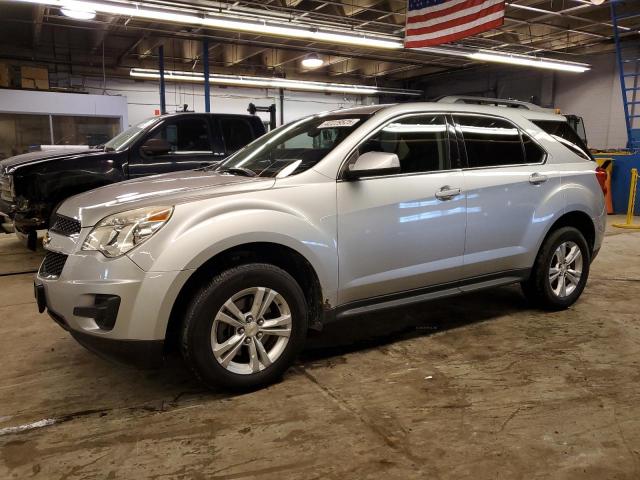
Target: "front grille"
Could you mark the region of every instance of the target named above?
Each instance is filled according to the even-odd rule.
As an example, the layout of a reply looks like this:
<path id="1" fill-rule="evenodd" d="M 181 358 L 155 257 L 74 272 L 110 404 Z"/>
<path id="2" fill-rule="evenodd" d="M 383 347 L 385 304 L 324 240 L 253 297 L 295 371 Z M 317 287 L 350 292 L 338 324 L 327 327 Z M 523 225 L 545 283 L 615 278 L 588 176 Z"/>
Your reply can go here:
<path id="1" fill-rule="evenodd" d="M 6 175 L 0 175 L 0 198 L 5 201 L 12 202 L 13 200 L 13 196 L 11 191 L 10 178 Z"/>
<path id="2" fill-rule="evenodd" d="M 79 233 L 81 230 L 81 225 L 79 221 L 75 219 L 61 215 L 55 214 L 52 220 L 52 223 L 50 229 L 53 232 L 68 236 Z"/>
<path id="3" fill-rule="evenodd" d="M 62 272 L 67 259 L 67 255 L 55 252 L 48 252 L 40 268 L 39 272 L 40 276 L 52 278 L 53 277 L 59 277 Z"/>

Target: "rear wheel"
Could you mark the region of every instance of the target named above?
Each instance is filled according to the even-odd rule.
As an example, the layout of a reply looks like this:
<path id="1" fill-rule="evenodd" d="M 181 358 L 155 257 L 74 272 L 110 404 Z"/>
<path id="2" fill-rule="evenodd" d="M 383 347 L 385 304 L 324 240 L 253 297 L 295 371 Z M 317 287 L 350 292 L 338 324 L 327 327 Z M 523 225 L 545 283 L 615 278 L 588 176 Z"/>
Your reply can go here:
<path id="1" fill-rule="evenodd" d="M 187 311 L 182 332 L 182 352 L 193 371 L 206 386 L 236 389 L 251 389 L 266 385 L 278 379 L 291 364 L 305 342 L 307 327 L 307 310 L 305 298 L 299 285 L 287 272 L 272 265 L 255 263 L 236 267 L 219 274 L 195 296 Z"/>
<path id="2" fill-rule="evenodd" d="M 572 227 L 563 227 L 550 234 L 543 244 L 539 252 L 530 277 L 522 286 L 526 297 L 536 305 L 549 310 L 558 310 L 568 308 L 578 299 L 584 289 L 588 277 L 591 258 L 587 243 L 580 231 Z"/>

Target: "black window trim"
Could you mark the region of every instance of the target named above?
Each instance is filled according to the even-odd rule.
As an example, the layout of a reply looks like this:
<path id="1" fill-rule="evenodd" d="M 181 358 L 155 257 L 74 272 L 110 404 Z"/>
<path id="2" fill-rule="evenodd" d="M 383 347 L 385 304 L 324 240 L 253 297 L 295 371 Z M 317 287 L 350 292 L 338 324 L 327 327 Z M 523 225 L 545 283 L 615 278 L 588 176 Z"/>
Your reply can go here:
<path id="1" fill-rule="evenodd" d="M 477 170 L 481 170 L 493 168 L 507 168 L 529 166 L 538 166 L 546 164 L 549 156 L 547 150 L 532 136 L 525 131 L 518 125 L 509 119 L 498 115 L 469 112 L 451 112 L 452 119 L 457 136 L 459 149 L 464 153 L 464 158 L 462 170 L 466 171 Z M 524 159 L 526 160 L 526 152 L 524 146 L 524 142 L 522 136 L 524 132 L 544 153 L 544 157 L 541 162 L 523 163 L 474 167 L 469 166 L 468 157 L 463 133 L 455 120 L 455 116 L 470 116 L 491 118 L 503 120 L 515 127 L 519 133 L 520 141 Z"/>
<path id="2" fill-rule="evenodd" d="M 427 115 L 441 116 L 445 120 L 447 136 L 447 154 L 452 168 L 444 170 L 438 170 L 430 171 L 367 176 L 361 178 L 357 181 L 375 180 L 385 178 L 392 178 L 412 176 L 436 174 L 450 172 L 461 171 L 462 167 L 462 159 L 458 147 L 457 167 L 454 168 L 454 162 L 452 156 L 452 141 L 457 141 L 457 137 L 452 140 L 451 135 L 455 135 L 454 124 L 450 123 L 449 112 L 443 111 L 419 111 L 415 112 L 407 112 L 388 119 L 377 127 L 365 137 L 358 142 L 348 153 L 345 157 L 339 168 L 337 182 L 352 182 L 346 176 L 347 165 L 350 163 L 352 157 L 359 147 L 375 135 L 386 126 L 393 122 L 407 117 Z"/>

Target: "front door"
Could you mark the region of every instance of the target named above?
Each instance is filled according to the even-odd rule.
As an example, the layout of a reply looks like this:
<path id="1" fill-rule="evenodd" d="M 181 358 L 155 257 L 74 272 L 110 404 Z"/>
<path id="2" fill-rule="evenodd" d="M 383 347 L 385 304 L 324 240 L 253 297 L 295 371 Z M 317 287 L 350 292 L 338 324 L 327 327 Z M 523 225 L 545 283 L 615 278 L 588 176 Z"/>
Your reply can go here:
<path id="1" fill-rule="evenodd" d="M 132 152 L 129 167 L 130 178 L 172 172 L 182 170 L 190 170 L 217 163 L 221 157 L 214 154 L 212 138 L 208 122 L 202 117 L 178 116 L 161 123 L 157 126 L 142 140 L 141 144 L 152 138 L 160 138 L 166 140 L 172 149 L 166 154 L 152 155 L 146 154 L 139 149 Z"/>
<path id="2" fill-rule="evenodd" d="M 402 171 L 395 175 L 362 178 L 356 181 L 338 181 L 337 189 L 338 209 L 339 299 L 341 304 L 392 293 L 398 293 L 458 280 L 461 274 L 465 238 L 466 198 L 463 188 L 463 176 L 457 165 L 458 160 L 456 144 L 450 140 L 450 132 L 444 115 L 424 113 L 408 115 L 392 120 L 362 143 L 350 160 L 355 161 L 356 155 L 371 151 L 391 152 L 398 155 Z"/>

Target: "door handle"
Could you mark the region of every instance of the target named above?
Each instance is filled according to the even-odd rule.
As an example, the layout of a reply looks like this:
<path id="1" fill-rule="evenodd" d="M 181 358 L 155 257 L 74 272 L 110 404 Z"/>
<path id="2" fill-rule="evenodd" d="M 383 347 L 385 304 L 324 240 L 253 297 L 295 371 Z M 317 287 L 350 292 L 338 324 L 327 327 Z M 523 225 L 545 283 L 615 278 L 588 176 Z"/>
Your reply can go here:
<path id="1" fill-rule="evenodd" d="M 449 186 L 443 186 L 440 190 L 435 193 L 435 197 L 439 200 L 449 200 L 453 198 L 461 193 L 461 188 L 453 188 Z"/>
<path id="2" fill-rule="evenodd" d="M 529 182 L 534 185 L 542 184 L 548 180 L 548 176 L 544 175 L 536 172 L 529 176 Z"/>

